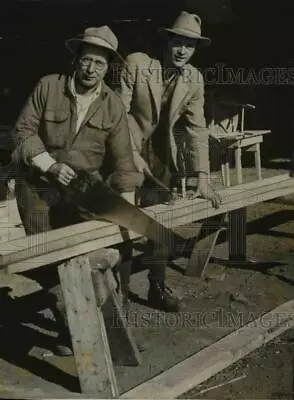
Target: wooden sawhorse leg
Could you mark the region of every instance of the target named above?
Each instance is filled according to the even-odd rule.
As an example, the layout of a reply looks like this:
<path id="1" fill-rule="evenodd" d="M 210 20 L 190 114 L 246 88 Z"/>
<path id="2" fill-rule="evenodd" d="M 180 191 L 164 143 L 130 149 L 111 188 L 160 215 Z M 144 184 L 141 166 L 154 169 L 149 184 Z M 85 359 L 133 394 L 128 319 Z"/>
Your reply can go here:
<path id="1" fill-rule="evenodd" d="M 223 185 L 227 187 L 231 186 L 230 173 L 230 153 L 228 148 L 226 147 L 221 150 L 221 171 L 222 181 Z"/>
<path id="2" fill-rule="evenodd" d="M 113 328 L 110 343 L 113 342 L 114 330 L 120 336 L 122 347 L 129 352 L 128 364 L 135 365 L 140 364 L 140 356 L 128 326 L 125 320 L 110 280 L 111 270 L 101 271 L 92 268 L 88 256 L 81 256 L 72 259 L 60 265 L 58 269 L 67 316 L 68 324 L 71 336 L 78 375 L 82 393 L 87 394 L 93 394 L 102 398 L 116 398 L 120 395 L 114 371 L 108 337 L 101 306 L 108 304 L 112 320 L 117 323 Z M 106 302 L 102 304 L 107 297 Z"/>
<path id="3" fill-rule="evenodd" d="M 102 309 L 105 322 L 108 340 L 113 361 L 117 364 L 132 366 L 137 366 L 141 364 L 142 360 L 137 346 L 134 339 L 130 328 L 128 324 L 127 314 L 125 313 L 115 290 L 113 290 L 113 279 L 112 271 L 108 270 L 103 274 L 98 270 L 94 270 L 92 273 L 93 277 L 94 287 L 100 287 L 102 281 L 109 295 L 106 301 L 102 304 L 97 305 L 102 307 Z"/>
<path id="4" fill-rule="evenodd" d="M 217 242 L 218 237 L 221 232 L 227 229 L 226 225 L 224 221 L 225 216 L 223 214 L 218 221 L 213 222 L 207 221 L 203 223 L 202 230 L 205 236 L 201 239 L 197 236 L 193 241 L 192 250 L 188 262 L 185 274 L 189 276 L 195 276 L 200 278 L 204 278 L 206 269 L 213 254 L 214 249 Z M 214 231 L 211 233 L 212 228 Z"/>
<path id="5" fill-rule="evenodd" d="M 119 392 L 111 358 L 104 320 L 101 310 L 97 306 L 96 298 L 92 279 L 92 275 L 90 263 L 87 257 L 81 256 L 70 260 L 58 267 L 59 275 L 66 308 L 69 328 L 72 340 L 76 365 L 82 393 L 89 394 L 98 395 L 105 398 L 115 398 L 119 396 Z"/>

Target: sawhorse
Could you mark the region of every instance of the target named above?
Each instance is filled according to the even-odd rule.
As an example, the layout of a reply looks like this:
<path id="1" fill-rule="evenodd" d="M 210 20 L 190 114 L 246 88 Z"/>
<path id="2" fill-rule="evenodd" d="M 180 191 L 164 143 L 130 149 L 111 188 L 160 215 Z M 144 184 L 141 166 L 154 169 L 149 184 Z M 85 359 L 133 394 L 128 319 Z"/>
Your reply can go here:
<path id="1" fill-rule="evenodd" d="M 120 394 L 113 366 L 113 362 L 120 365 L 138 366 L 142 360 L 128 323 L 117 292 L 117 283 L 113 273 L 113 268 L 120 265 L 120 255 L 117 249 L 101 249 L 71 258 L 57 266 L 61 287 L 61 291 L 64 302 L 68 326 L 70 334 L 78 377 L 82 394 L 98 398 L 118 398 Z M 48 268 L 56 268 L 56 265 L 43 264 Z M 24 259 L 29 263 L 32 258 L 28 257 Z M 31 261 L 32 270 L 35 262 Z"/>

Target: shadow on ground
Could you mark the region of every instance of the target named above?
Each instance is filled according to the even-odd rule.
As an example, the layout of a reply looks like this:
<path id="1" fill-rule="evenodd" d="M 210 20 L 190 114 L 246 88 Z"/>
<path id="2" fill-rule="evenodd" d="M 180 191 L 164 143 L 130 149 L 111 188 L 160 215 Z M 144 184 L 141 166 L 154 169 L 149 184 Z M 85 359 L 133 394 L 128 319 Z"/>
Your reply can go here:
<path id="1" fill-rule="evenodd" d="M 55 336 L 40 332 L 27 324 L 52 332 L 56 329 L 54 321 L 48 319 L 38 312 L 48 307 L 50 303 L 50 298 L 47 299 L 42 291 L 16 299 L 10 299 L 9 294 L 10 288 L 5 287 L 0 289 L 0 295 L 2 308 L 2 312 L 0 322 L 0 333 L 1 337 L 0 346 L 0 357 L 8 362 L 25 370 L 47 381 L 61 386 L 70 391 L 79 392 L 80 390 L 78 379 L 49 363 L 30 354 L 33 347 L 37 346 L 43 349 L 53 351 L 57 343 Z"/>
<path id="2" fill-rule="evenodd" d="M 283 238 L 294 239 L 294 234 L 292 233 L 275 230 L 273 228 L 283 224 L 288 223 L 294 219 L 294 210 L 285 209 L 287 210 L 280 210 L 269 215 L 263 216 L 247 223 L 247 231 L 248 235 L 258 234 L 268 236 L 279 237 Z M 211 260 L 217 264 L 224 265 L 229 268 L 248 270 L 256 271 L 266 275 L 273 275 L 282 281 L 291 285 L 294 285 L 294 278 L 288 277 L 276 271 L 276 267 L 283 267 L 287 265 L 287 262 L 279 261 L 273 261 L 269 262 L 261 260 L 259 261 L 250 260 L 242 261 L 235 261 L 235 262 L 213 257 Z M 132 273 L 138 273 L 148 268 L 148 264 L 144 263 L 144 259 L 143 256 L 138 256 L 133 260 Z M 148 305 L 147 301 L 136 294 L 136 293 L 130 292 L 130 300 L 136 303 L 144 306 Z M 172 269 L 181 274 L 185 274 L 185 269 L 173 262 L 169 262 L 168 266 Z M 150 252 L 148 244 L 136 243 L 136 249 L 143 252 Z M 228 239 L 226 230 L 220 234 L 217 244 L 225 243 Z M 206 228 L 199 233 L 199 240 L 204 238 L 214 231 L 213 229 L 209 230 Z M 193 239 L 188 244 L 184 254 L 187 256 L 193 245 Z M 290 201 L 289 199 L 280 198 L 273 201 L 278 201 L 281 205 Z M 275 269 L 274 273 L 271 271 Z"/>

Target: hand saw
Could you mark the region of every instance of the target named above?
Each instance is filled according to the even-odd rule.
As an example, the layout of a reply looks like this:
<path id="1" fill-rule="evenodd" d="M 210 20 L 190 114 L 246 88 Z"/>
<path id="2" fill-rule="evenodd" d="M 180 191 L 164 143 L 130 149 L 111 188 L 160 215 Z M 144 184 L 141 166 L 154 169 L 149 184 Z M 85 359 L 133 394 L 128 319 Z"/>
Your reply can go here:
<path id="1" fill-rule="evenodd" d="M 127 229 L 147 237 L 157 243 L 161 252 L 168 256 L 171 256 L 176 253 L 176 244 L 183 244 L 184 239 L 145 213 L 137 207 L 126 200 L 118 193 L 98 178 L 86 172 L 79 172 L 69 186 L 62 186 L 62 190 L 66 193 L 66 201 L 76 205 L 80 209 L 85 210 L 90 213 L 91 219 L 104 219 Z M 48 181 L 46 178 L 44 180 Z"/>

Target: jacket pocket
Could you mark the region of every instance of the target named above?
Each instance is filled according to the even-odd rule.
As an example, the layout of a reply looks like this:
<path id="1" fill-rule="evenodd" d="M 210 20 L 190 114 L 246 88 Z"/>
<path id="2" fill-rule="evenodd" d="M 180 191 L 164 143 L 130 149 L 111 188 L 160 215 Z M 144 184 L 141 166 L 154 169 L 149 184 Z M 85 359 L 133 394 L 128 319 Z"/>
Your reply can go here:
<path id="1" fill-rule="evenodd" d="M 68 119 L 69 115 L 69 112 L 65 111 L 55 110 L 46 110 L 44 113 L 44 117 L 43 117 L 45 121 L 53 122 L 60 123 L 58 122 L 63 122 Z"/>
<path id="2" fill-rule="evenodd" d="M 90 127 L 96 129 L 100 131 L 107 131 L 111 129 L 113 124 L 112 124 L 110 120 L 104 118 L 103 119 L 101 115 L 95 115 L 97 116 L 93 116 L 87 123 L 89 126 Z"/>
<path id="3" fill-rule="evenodd" d="M 45 144 L 53 148 L 59 148 L 64 146 L 66 138 L 70 133 L 70 117 L 69 112 L 60 110 L 45 110 L 43 117 L 43 125 L 42 134 Z"/>

